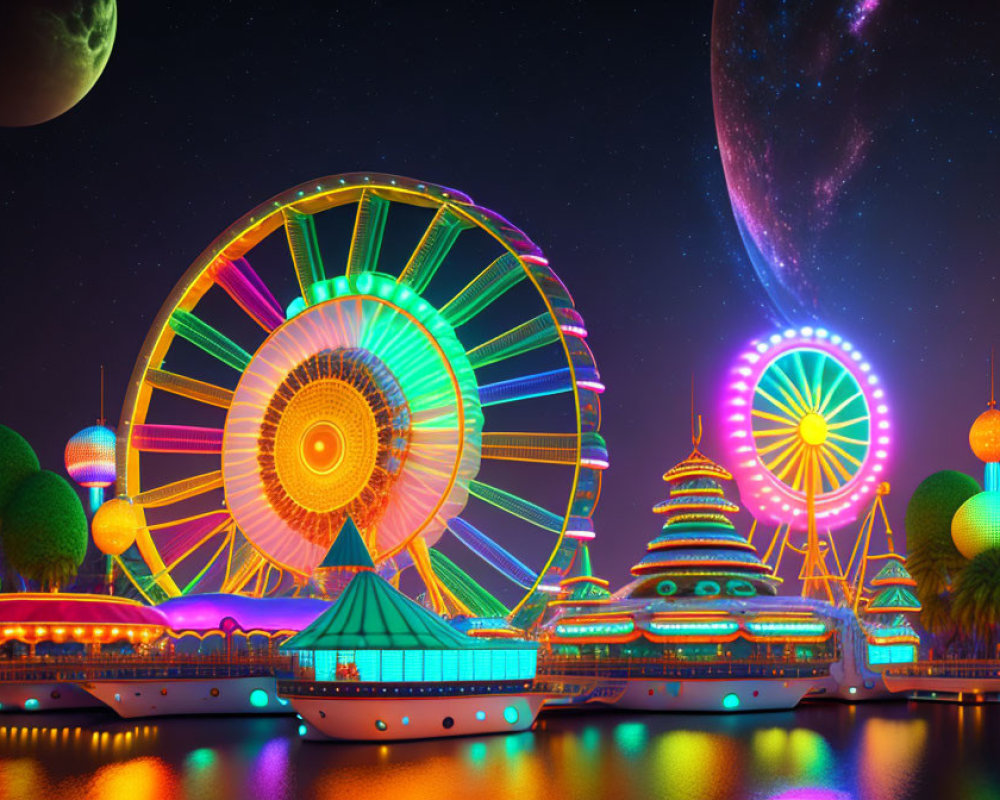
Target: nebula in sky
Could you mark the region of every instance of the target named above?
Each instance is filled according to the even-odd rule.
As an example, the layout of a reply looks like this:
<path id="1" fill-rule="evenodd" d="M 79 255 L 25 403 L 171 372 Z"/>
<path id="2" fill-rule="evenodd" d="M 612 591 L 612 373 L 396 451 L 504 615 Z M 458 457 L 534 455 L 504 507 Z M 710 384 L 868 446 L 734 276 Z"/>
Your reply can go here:
<path id="1" fill-rule="evenodd" d="M 843 199 L 855 190 L 855 179 L 869 157 L 877 128 L 878 29 L 879 1 L 842 2 L 814 0 L 787 3 L 775 0 L 747 3 L 742 0 L 717 0 L 713 17 L 711 76 L 719 148 L 734 214 L 755 271 L 779 313 L 791 322 L 803 322 L 824 314 L 829 297 L 824 289 L 843 231 L 835 224 L 845 211 Z"/>

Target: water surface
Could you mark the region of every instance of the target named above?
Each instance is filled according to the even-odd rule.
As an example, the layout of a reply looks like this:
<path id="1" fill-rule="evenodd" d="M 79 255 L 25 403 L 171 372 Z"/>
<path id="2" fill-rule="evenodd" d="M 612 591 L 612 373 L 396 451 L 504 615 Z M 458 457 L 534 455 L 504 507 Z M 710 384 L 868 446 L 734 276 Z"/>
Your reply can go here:
<path id="1" fill-rule="evenodd" d="M 547 800 L 558 798 L 632 798 L 672 800 L 724 800 L 730 798 L 797 800 L 909 800 L 913 798 L 1000 798 L 1000 706 L 898 703 L 862 705 L 810 704 L 790 712 L 720 715 L 644 715 L 566 712 L 546 713 L 533 731 L 517 735 L 370 745 L 302 742 L 296 734 L 297 721 L 290 717 L 175 719 L 124 722 L 103 711 L 52 715 L 0 714 L 0 800 L 54 798 L 65 800 L 166 800 L 170 798 L 319 798 L 359 800 L 447 799 L 452 798 Z"/>

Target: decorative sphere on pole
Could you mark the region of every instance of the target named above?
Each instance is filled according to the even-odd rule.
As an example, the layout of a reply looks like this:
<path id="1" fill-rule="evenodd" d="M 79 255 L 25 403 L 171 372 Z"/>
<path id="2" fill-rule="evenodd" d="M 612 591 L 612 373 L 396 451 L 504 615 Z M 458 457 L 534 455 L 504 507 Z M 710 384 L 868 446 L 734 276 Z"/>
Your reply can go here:
<path id="1" fill-rule="evenodd" d="M 134 542 L 140 525 L 131 502 L 126 498 L 115 497 L 102 504 L 93 517 L 91 528 L 92 536 L 95 546 L 104 554 L 110 556 L 121 556 Z"/>
<path id="2" fill-rule="evenodd" d="M 103 501 L 103 490 L 115 482 L 115 447 L 116 437 L 114 431 L 103 425 L 93 425 L 82 430 L 70 438 L 66 446 L 64 456 L 65 464 L 68 474 L 77 484 L 90 489 L 90 509 L 93 514 Z"/>

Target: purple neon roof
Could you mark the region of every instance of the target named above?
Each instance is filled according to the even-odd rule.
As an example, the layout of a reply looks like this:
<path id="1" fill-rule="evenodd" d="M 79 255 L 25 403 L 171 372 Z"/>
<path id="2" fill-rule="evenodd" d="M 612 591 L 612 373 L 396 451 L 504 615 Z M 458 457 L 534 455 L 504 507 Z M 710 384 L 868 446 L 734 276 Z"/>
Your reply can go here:
<path id="1" fill-rule="evenodd" d="M 222 620 L 228 617 L 236 621 L 238 629 L 242 631 L 301 631 L 330 606 L 328 602 L 312 598 L 256 598 L 225 594 L 202 594 L 171 598 L 157 607 L 168 619 L 170 628 L 175 631 L 207 631 L 220 629 Z"/>

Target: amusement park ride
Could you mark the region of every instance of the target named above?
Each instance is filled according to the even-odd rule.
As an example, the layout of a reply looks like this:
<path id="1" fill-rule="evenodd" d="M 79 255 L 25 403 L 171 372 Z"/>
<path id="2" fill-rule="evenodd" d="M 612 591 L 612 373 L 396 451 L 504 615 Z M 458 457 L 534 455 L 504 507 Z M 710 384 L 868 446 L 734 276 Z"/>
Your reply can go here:
<path id="1" fill-rule="evenodd" d="M 750 538 L 764 519 L 777 524 L 763 557 L 777 575 L 787 550 L 803 557 L 799 577 L 803 596 L 849 606 L 857 612 L 863 602 L 868 561 L 882 557 L 868 554 L 876 518 L 883 521 L 890 555 L 892 551 L 892 532 L 882 499 L 890 491 L 884 476 L 890 443 L 890 426 L 886 396 L 869 364 L 852 344 L 822 328 L 802 327 L 755 342 L 736 361 L 726 403 L 729 446 L 741 495 L 755 516 Z M 839 556 L 832 532 L 853 522 L 865 504 L 870 504 L 845 569 Z M 795 535 L 805 532 L 804 541 L 796 542 Z"/>
<path id="2" fill-rule="evenodd" d="M 583 322 L 566 289 L 537 247 L 520 230 L 460 192 L 399 177 L 350 173 L 303 184 L 258 207 L 233 224 L 202 253 L 173 289 L 152 325 L 128 386 L 117 437 L 117 496 L 98 512 L 94 529 L 126 546 L 111 554 L 142 595 L 150 602 L 195 592 L 323 595 L 315 574 L 348 514 L 356 521 L 381 573 L 397 584 L 404 568 L 414 567 L 431 607 L 439 613 L 509 616 L 523 627 L 538 617 L 580 543 L 594 536 L 592 516 L 608 454 L 599 432 L 601 384 Z M 561 497 L 549 492 L 548 507 L 482 477 L 481 466 L 490 461 L 538 463 L 538 485 L 563 487 Z M 382 253 L 383 234 L 398 208 L 422 211 L 429 222 L 409 253 Z M 506 581 L 508 602 L 501 602 L 436 545 L 448 535 L 480 563 L 484 561 Z M 283 261 L 296 283 L 282 304 L 253 266 Z M 229 322 L 242 339 L 211 319 L 226 294 L 259 333 L 250 337 L 243 320 Z M 466 510 L 476 504 L 504 511 L 494 530 L 484 530 Z M 347 210 L 354 222 L 346 242 L 338 244 L 326 219 Z M 516 553 L 524 528 L 541 529 L 544 552 Z M 450 252 L 478 236 L 479 251 Z M 133 533 L 139 557 L 123 558 Z M 469 252 L 489 253 L 479 265 Z M 167 404 L 167 394 L 187 402 Z"/>

